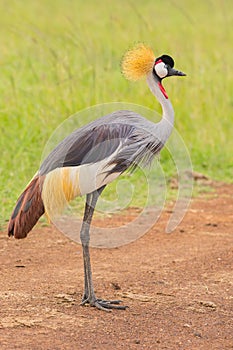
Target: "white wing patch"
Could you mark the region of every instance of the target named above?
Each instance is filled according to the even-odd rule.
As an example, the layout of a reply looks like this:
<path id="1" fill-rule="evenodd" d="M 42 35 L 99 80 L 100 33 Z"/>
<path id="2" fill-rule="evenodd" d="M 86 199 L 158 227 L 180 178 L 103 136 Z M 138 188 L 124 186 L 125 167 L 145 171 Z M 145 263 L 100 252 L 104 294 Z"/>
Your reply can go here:
<path id="1" fill-rule="evenodd" d="M 81 165 L 77 167 L 73 167 L 71 170 L 72 178 L 76 179 L 78 175 L 74 175 L 76 171 L 78 174 L 79 191 L 81 195 L 86 195 L 84 194 L 90 193 L 99 188 L 110 183 L 117 178 L 120 174 L 120 172 L 107 175 L 115 166 L 115 164 L 108 165 L 111 161 L 119 151 L 122 145 L 121 142 L 117 149 L 108 157 L 96 163 L 86 164 Z"/>

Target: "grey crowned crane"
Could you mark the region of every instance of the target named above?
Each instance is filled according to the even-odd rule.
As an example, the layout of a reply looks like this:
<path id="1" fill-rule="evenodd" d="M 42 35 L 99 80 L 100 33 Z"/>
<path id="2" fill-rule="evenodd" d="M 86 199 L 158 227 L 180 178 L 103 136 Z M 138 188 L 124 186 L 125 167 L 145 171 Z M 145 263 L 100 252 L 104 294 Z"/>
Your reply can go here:
<path id="1" fill-rule="evenodd" d="M 153 123 L 135 112 L 124 110 L 120 110 L 100 118 L 74 131 L 55 147 L 43 162 L 40 168 L 19 198 L 8 224 L 8 235 L 17 238 L 24 238 L 44 213 L 52 220 L 56 215 L 60 214 L 68 202 L 78 196 L 86 195 L 86 202 L 80 236 L 83 252 L 84 274 L 84 292 L 82 302 L 106 311 L 113 309 L 126 309 L 118 300 L 108 301 L 96 298 L 93 285 L 89 250 L 90 226 L 97 201 L 105 186 L 115 179 L 128 169 L 137 167 L 139 165 L 148 165 L 160 151 L 166 142 L 172 130 L 174 122 L 174 113 L 172 105 L 162 84 L 163 79 L 170 76 L 184 76 L 185 74 L 174 69 L 174 61 L 171 56 L 165 55 L 155 58 L 152 49 L 143 44 L 138 44 L 124 55 L 122 62 L 122 72 L 127 79 L 135 81 L 146 76 L 147 83 L 151 91 L 160 103 L 163 111 L 162 119 L 157 123 Z"/>

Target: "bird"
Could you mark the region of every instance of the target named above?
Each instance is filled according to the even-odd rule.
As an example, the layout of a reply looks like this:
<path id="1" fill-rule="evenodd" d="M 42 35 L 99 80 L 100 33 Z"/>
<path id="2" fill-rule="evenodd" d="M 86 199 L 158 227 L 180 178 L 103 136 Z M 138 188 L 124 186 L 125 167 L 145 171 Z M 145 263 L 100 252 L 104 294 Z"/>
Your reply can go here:
<path id="1" fill-rule="evenodd" d="M 58 144 L 45 159 L 36 173 L 18 199 L 8 223 L 8 237 L 13 236 L 18 239 L 25 238 L 35 225 L 40 217 L 44 214 L 51 220 L 61 214 L 68 203 L 77 196 L 86 196 L 82 225 L 80 231 L 80 240 L 82 245 L 84 274 L 84 290 L 81 305 L 89 305 L 105 311 L 116 309 L 125 310 L 127 306 L 122 305 L 120 300 L 108 300 L 97 298 L 94 290 L 89 248 L 90 234 L 90 228 L 97 201 L 106 186 L 117 178 L 123 173 L 134 169 L 139 166 L 148 166 L 164 146 L 172 131 L 174 123 L 174 110 L 162 83 L 165 78 L 172 76 L 185 76 L 186 74 L 174 68 L 174 59 L 165 53 L 156 58 L 151 47 L 143 43 L 139 43 L 127 50 L 123 56 L 121 63 L 121 69 L 124 77 L 130 81 L 136 81 L 142 78 L 146 78 L 147 84 L 152 93 L 160 103 L 162 110 L 162 116 L 159 122 L 153 123 L 139 114 L 129 110 L 119 110 L 99 118 L 75 130 Z"/>

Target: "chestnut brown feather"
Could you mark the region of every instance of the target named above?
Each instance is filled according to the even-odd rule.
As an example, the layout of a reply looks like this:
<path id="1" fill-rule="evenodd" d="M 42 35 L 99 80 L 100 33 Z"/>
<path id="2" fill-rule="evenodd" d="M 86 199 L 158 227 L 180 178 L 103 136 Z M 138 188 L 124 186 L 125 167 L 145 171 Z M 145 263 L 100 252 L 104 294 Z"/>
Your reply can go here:
<path id="1" fill-rule="evenodd" d="M 17 202 L 14 210 L 8 224 L 8 236 L 13 236 L 18 239 L 26 237 L 28 232 L 30 231 L 44 212 L 44 207 L 43 202 L 41 196 L 42 187 L 44 180 L 45 176 L 35 176 L 20 196 Z"/>

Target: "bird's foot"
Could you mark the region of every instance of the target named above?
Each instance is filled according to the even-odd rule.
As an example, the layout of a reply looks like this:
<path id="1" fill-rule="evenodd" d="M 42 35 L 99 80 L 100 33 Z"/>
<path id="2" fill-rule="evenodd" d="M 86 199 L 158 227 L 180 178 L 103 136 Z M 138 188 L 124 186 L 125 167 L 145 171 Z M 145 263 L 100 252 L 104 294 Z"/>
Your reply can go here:
<path id="1" fill-rule="evenodd" d="M 107 301 L 109 300 L 96 299 L 96 300 L 92 306 L 94 306 L 102 310 L 106 311 L 110 311 L 110 309 L 113 309 L 124 310 L 129 307 L 128 306 L 120 305 L 122 302 L 121 300 L 113 300 Z"/>
<path id="2" fill-rule="evenodd" d="M 96 307 L 101 310 L 109 312 L 112 309 L 124 310 L 129 307 L 128 306 L 120 305 L 122 302 L 121 300 L 109 300 L 111 301 L 99 299 L 93 298 L 87 298 L 84 296 L 82 300 L 81 305 L 89 304 L 90 306 L 95 307 Z"/>

